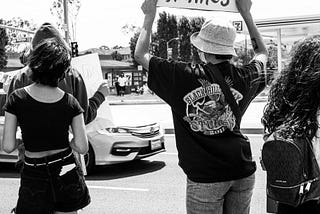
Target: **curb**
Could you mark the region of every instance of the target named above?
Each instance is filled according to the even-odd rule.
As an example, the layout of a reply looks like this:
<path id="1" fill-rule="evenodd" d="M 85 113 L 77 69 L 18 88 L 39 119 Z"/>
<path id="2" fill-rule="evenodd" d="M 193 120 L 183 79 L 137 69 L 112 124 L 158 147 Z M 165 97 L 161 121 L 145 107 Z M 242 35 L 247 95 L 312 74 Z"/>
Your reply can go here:
<path id="1" fill-rule="evenodd" d="M 121 100 L 119 101 L 109 101 L 109 105 L 145 105 L 162 104 L 167 104 L 163 101 L 159 100 L 140 100 L 142 101 L 134 100 Z"/>
<path id="2" fill-rule="evenodd" d="M 262 128 L 242 128 L 241 131 L 244 134 L 264 134 L 264 132 Z M 166 128 L 164 129 L 165 133 L 166 134 L 175 134 L 175 132 L 173 128 Z"/>

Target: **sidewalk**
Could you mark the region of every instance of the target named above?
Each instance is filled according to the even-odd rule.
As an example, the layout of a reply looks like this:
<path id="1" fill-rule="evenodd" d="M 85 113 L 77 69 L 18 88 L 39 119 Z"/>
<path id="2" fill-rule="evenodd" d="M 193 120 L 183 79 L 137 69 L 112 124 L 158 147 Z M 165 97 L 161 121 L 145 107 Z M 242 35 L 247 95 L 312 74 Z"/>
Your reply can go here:
<path id="1" fill-rule="evenodd" d="M 159 122 L 163 125 L 166 134 L 173 134 L 174 132 L 172 117 L 171 111 L 169 106 L 161 99 L 158 96 L 150 94 L 141 95 L 131 94 L 126 95 L 122 96 L 109 95 L 107 99 L 109 101 L 110 107 L 113 111 L 114 119 L 118 120 L 120 124 L 125 124 L 124 116 L 123 112 L 131 112 L 131 118 L 130 119 L 134 121 L 144 121 L 141 117 L 146 118 L 154 118 L 154 120 Z M 262 112 L 267 100 L 267 96 L 265 93 L 261 93 L 260 95 L 255 98 L 248 108 L 242 120 L 242 129 L 241 129 L 244 134 L 263 134 L 263 128 L 260 122 L 260 119 L 262 115 Z M 137 114 L 138 112 L 139 116 L 132 114 Z M 157 112 L 157 114 L 153 113 Z"/>
<path id="2" fill-rule="evenodd" d="M 112 95 L 107 98 L 116 125 L 137 125 L 150 123 L 155 122 L 159 122 L 165 130 L 165 134 L 173 134 L 174 130 L 171 110 L 170 106 L 157 96 L 149 94 L 143 95 L 127 94 L 129 95 L 119 96 Z M 260 95 L 255 98 L 246 111 L 242 119 L 241 125 L 241 129 L 242 133 L 247 134 L 263 134 L 263 127 L 260 121 L 267 101 L 267 96 L 265 93 L 261 93 Z"/>
<path id="3" fill-rule="evenodd" d="M 164 103 L 164 101 L 156 95 L 154 94 L 147 93 L 140 95 L 133 93 L 129 94 L 125 94 L 124 96 L 118 96 L 114 94 L 109 95 L 107 99 L 108 99 L 110 105 L 119 105 L 138 104 L 157 104 Z M 265 102 L 267 99 L 268 94 L 268 90 L 267 89 L 263 91 L 252 101 L 255 102 Z"/>

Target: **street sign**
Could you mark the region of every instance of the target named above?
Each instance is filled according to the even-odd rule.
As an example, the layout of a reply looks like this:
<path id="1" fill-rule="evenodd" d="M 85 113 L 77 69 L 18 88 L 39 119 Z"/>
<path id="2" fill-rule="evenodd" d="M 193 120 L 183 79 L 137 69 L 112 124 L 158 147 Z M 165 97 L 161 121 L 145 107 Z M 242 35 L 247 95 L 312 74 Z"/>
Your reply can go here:
<path id="1" fill-rule="evenodd" d="M 235 0 L 158 0 L 157 6 L 162 7 L 182 8 L 187 9 L 201 10 L 210 11 L 221 11 L 234 12 L 238 12 L 238 10 L 236 6 Z"/>
<path id="2" fill-rule="evenodd" d="M 236 31 L 240 33 L 241 32 L 243 32 L 243 22 L 241 21 L 233 21 L 232 23 L 236 30 Z"/>

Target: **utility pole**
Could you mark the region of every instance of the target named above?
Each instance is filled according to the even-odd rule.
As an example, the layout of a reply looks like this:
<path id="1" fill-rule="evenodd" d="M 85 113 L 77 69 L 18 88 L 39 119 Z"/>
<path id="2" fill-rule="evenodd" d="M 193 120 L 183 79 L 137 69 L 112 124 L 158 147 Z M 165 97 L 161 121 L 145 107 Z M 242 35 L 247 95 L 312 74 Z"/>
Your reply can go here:
<path id="1" fill-rule="evenodd" d="M 65 36 L 65 40 L 69 46 L 69 28 L 68 13 L 68 0 L 63 0 L 64 12 L 64 26 Z"/>

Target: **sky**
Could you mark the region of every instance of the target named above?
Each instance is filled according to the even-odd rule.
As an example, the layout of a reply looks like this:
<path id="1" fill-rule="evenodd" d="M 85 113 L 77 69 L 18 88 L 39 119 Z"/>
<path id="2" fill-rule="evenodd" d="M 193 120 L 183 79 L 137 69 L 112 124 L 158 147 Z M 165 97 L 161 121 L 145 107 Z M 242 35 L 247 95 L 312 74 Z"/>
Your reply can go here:
<path id="1" fill-rule="evenodd" d="M 81 0 L 81 7 L 77 18 L 76 39 L 78 43 L 80 51 L 90 48 L 97 48 L 103 45 L 111 47 L 118 45 L 126 47 L 129 46 L 129 42 L 132 34 L 126 34 L 120 29 L 126 24 L 130 25 L 141 26 L 143 21 L 143 14 L 140 8 L 144 0 Z M 320 14 L 320 0 L 252 0 L 253 5 L 251 11 L 254 19 L 261 19 L 282 17 Z M 50 22 L 55 23 L 56 19 L 51 15 L 50 10 L 53 0 L 0 0 L 0 18 L 6 19 L 10 19 L 14 17 L 21 17 L 25 19 L 32 20 L 39 25 L 44 22 Z M 208 12 L 192 10 L 165 8 L 158 8 L 158 12 L 166 11 L 171 14 L 179 16 L 183 15 L 192 17 L 201 16 L 207 18 L 211 16 L 225 16 L 231 19 L 240 19 L 239 15 L 234 13 L 220 12 L 216 12 L 212 11 Z"/>

